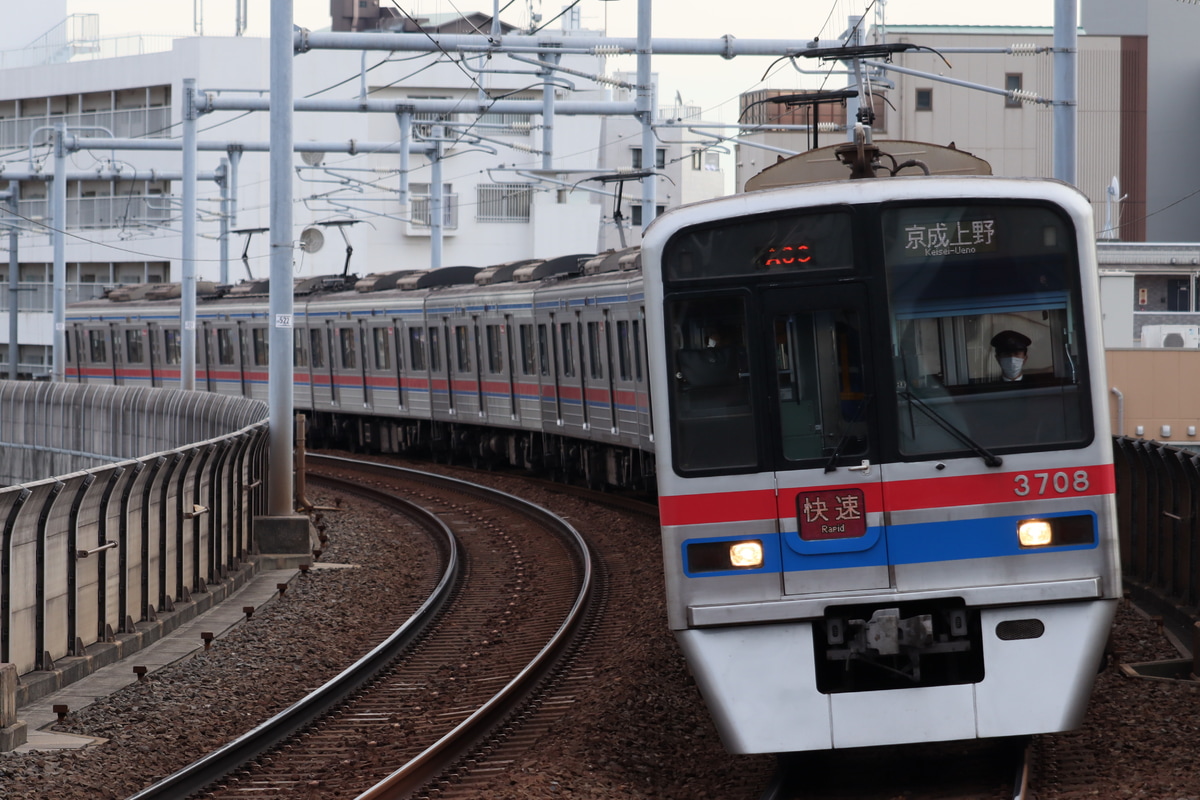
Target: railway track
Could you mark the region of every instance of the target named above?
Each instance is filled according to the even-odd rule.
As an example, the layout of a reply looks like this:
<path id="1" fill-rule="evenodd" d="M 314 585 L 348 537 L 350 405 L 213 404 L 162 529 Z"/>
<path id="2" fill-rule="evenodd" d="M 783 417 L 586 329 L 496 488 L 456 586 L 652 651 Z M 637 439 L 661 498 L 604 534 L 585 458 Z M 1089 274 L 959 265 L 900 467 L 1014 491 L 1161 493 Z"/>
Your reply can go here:
<path id="1" fill-rule="evenodd" d="M 385 466 L 309 455 L 310 474 L 347 493 L 396 506 L 401 491 L 435 513 L 437 520 L 410 508 L 428 529 L 437 529 L 444 544 L 441 580 L 421 610 L 357 663 L 300 702 L 213 754 L 135 795 L 139 800 L 186 796 L 203 790 L 205 798 L 271 796 L 380 798 L 410 796 L 458 764 L 443 782 L 459 781 L 468 770 L 481 768 L 539 703 L 538 690 L 589 627 L 589 615 L 594 613 L 594 575 L 586 545 L 569 524 L 512 496 L 464 482 Z M 386 617 L 386 598 L 378 609 L 363 610 Z"/>

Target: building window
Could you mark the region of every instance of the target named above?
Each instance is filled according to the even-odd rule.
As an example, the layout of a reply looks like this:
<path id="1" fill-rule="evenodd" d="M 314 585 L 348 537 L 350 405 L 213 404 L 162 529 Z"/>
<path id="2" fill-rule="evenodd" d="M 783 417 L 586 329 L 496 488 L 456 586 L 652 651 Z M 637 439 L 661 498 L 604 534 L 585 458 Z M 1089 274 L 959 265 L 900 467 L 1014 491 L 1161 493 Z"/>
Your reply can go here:
<path id="1" fill-rule="evenodd" d="M 932 98 L 933 94 L 932 88 L 922 88 L 916 90 L 915 99 L 915 110 L 920 111 L 931 111 L 933 104 Z"/>
<path id="2" fill-rule="evenodd" d="M 643 216 L 641 204 L 636 204 L 631 207 L 631 213 L 630 217 L 632 226 L 640 226 L 643 224 L 642 219 Z M 665 211 L 665 205 L 656 205 L 656 216 L 661 216 Z"/>
<path id="3" fill-rule="evenodd" d="M 634 146 L 631 150 L 631 161 L 633 169 L 643 169 L 642 148 Z M 666 153 L 665 148 L 656 148 L 655 155 L 655 169 L 661 169 L 665 168 L 666 158 Z"/>
<path id="4" fill-rule="evenodd" d="M 431 185 L 427 183 L 410 183 L 411 224 L 427 227 L 431 225 Z M 443 229 L 457 229 L 457 195 L 452 192 L 452 184 L 443 184 L 442 211 Z"/>
<path id="5" fill-rule="evenodd" d="M 692 148 L 691 153 L 691 168 L 698 171 L 704 169 L 704 150 L 700 148 Z"/>
<path id="6" fill-rule="evenodd" d="M 1023 77 L 1022 73 L 1007 73 L 1005 77 L 1005 90 L 1010 93 L 1022 91 L 1023 86 Z M 1005 101 L 1005 107 L 1010 108 L 1019 108 L 1024 104 L 1018 99 L 1008 96 Z"/>
<path id="7" fill-rule="evenodd" d="M 1191 311 L 1190 288 L 1191 278 L 1168 278 L 1167 283 L 1167 311 Z"/>
<path id="8" fill-rule="evenodd" d="M 481 184 L 477 186 L 477 199 L 476 220 L 483 222 L 528 222 L 530 218 L 532 188 L 530 184 L 522 183 L 502 183 L 500 184 Z"/>

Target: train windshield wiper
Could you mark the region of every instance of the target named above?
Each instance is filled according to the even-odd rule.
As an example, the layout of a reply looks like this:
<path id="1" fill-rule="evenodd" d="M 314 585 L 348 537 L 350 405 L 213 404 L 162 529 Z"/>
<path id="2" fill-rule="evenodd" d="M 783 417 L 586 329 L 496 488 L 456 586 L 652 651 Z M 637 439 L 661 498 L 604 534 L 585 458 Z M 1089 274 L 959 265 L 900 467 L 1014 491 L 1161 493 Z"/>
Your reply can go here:
<path id="1" fill-rule="evenodd" d="M 985 464 L 990 467 L 998 467 L 1002 465 L 1002 459 L 989 451 L 973 439 L 965 432 L 943 417 L 925 402 L 907 390 L 899 391 L 899 396 L 911 402 L 944 430 L 953 436 L 982 458 Z"/>

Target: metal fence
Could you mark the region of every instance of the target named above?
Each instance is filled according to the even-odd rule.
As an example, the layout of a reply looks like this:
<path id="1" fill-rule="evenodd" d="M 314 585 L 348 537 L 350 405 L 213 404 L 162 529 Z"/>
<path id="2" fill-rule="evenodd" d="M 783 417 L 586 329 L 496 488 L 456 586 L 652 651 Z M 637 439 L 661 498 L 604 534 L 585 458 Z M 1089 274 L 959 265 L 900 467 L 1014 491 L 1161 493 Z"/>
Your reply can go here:
<path id="1" fill-rule="evenodd" d="M 1117 504 L 1123 574 L 1126 580 L 1177 606 L 1193 610 L 1200 606 L 1200 545 L 1197 521 L 1200 517 L 1200 454 L 1165 445 L 1160 442 L 1117 436 L 1114 451 L 1118 495 Z"/>
<path id="2" fill-rule="evenodd" d="M 52 477 L 0 489 L 0 662 L 16 663 L 19 674 L 53 668 L 55 659 L 85 655 L 88 646 L 138 631 L 135 626 L 220 581 L 253 551 L 252 518 L 265 512 L 266 406 L 261 402 L 209 394 L 135 388 L 0 382 L 0 464 L 8 475 L 34 469 Z"/>

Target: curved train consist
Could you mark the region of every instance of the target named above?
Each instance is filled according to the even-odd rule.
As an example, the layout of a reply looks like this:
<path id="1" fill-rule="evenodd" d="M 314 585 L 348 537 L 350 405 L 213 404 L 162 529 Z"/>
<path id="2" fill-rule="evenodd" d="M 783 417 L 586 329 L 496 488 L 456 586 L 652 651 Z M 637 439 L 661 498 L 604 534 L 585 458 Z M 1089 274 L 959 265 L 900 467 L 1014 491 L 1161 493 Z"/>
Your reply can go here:
<path id="1" fill-rule="evenodd" d="M 729 751 L 776 752 L 1019 735 L 1070 729 L 1081 720 L 1121 588 L 1115 529 L 1114 484 L 1090 204 L 1077 191 L 1052 181 L 928 175 L 788 185 L 687 206 L 667 213 L 647 229 L 641 250 L 504 265 L 298 282 L 295 307 L 295 397 L 320 442 L 393 453 L 419 448 L 478 460 L 544 467 L 597 484 L 658 485 L 669 620 Z M 115 292 L 68 310 L 71 380 L 178 385 L 179 301 Z M 266 397 L 266 286 L 245 284 L 198 301 L 197 388 Z"/>

